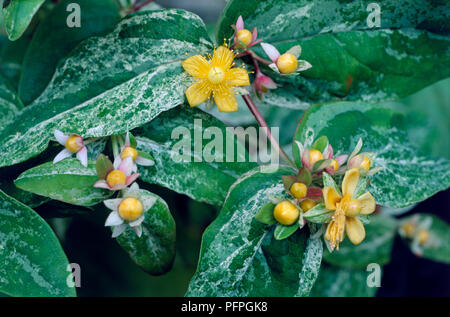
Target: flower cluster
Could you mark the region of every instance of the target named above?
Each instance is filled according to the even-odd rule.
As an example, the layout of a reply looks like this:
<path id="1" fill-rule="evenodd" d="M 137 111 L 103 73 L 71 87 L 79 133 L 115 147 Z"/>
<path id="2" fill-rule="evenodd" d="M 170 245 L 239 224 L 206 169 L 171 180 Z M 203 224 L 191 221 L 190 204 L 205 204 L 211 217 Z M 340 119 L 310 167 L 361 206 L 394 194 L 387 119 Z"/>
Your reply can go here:
<path id="1" fill-rule="evenodd" d="M 141 223 L 144 221 L 144 212 L 150 209 L 153 203 L 146 200 L 141 200 L 139 186 L 135 182 L 139 175 L 137 172 L 137 165 L 150 166 L 154 164 L 152 157 L 148 154 L 141 152 L 136 149 L 137 145 L 136 141 L 128 131 L 122 146 L 115 154 L 114 165 L 106 155 L 102 154 L 98 155 L 96 162 L 96 169 L 99 180 L 94 185 L 95 188 L 101 188 L 113 191 L 121 191 L 121 197 L 111 199 L 104 201 L 105 206 L 113 211 L 106 220 L 105 226 L 110 226 L 114 227 L 112 237 L 118 237 L 129 225 L 134 231 L 140 237 L 142 233 Z M 77 158 L 84 167 L 88 167 L 88 152 L 82 137 L 77 134 L 71 134 L 67 135 L 56 129 L 54 135 L 57 141 L 66 148 L 55 157 L 53 163 L 56 163 L 75 154 Z M 118 148 L 117 141 L 117 136 L 112 136 L 113 148 Z"/>
<path id="2" fill-rule="evenodd" d="M 248 71 L 241 67 L 232 67 L 236 64 L 233 60 L 237 57 L 249 56 L 253 62 L 255 77 L 252 88 L 259 97 L 270 89 L 277 89 L 277 84 L 268 76 L 263 74 L 259 66 L 259 62 L 264 64 L 278 74 L 285 75 L 297 74 L 312 67 L 307 61 L 299 60 L 301 49 L 300 45 L 294 46 L 281 55 L 276 47 L 267 43 L 262 43 L 258 39 L 258 34 L 256 26 L 252 31 L 245 29 L 243 19 L 241 15 L 232 27 L 234 30 L 233 43 L 231 47 L 225 44 L 214 50 L 212 57 L 199 55 L 191 56 L 182 62 L 183 69 L 196 80 L 185 92 L 189 106 L 194 107 L 206 102 L 211 105 L 211 95 L 220 112 L 235 112 L 239 109 L 235 94 L 249 94 L 243 86 L 250 86 Z M 270 60 L 263 59 L 251 49 L 259 43 Z"/>
<path id="3" fill-rule="evenodd" d="M 376 156 L 372 153 L 361 153 L 362 143 L 360 139 L 351 155 L 342 155 L 334 156 L 333 149 L 326 137 L 320 137 L 310 145 L 297 142 L 301 160 L 302 166 L 296 175 L 287 175 L 282 177 L 283 182 L 288 198 L 269 197 L 270 203 L 264 205 L 255 217 L 260 222 L 271 225 L 276 223 L 275 238 L 284 239 L 302 227 L 308 222 L 322 225 L 321 233 L 323 233 L 325 242 L 329 250 L 339 249 L 339 245 L 346 235 L 355 246 L 365 239 L 365 231 L 363 223 L 364 217 L 373 213 L 376 209 L 376 203 L 374 197 L 366 189 L 369 183 L 368 178 L 380 169 L 371 167 L 371 163 Z M 340 180 L 340 186 L 335 182 Z"/>

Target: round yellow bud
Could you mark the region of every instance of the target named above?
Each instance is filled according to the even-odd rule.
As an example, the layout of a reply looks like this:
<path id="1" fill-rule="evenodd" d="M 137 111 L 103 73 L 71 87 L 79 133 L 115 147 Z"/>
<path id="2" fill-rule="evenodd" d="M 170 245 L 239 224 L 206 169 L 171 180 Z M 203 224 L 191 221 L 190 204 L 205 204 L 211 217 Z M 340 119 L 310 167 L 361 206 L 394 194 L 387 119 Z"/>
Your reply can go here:
<path id="1" fill-rule="evenodd" d="M 118 210 L 120 217 L 125 220 L 129 222 L 133 221 L 139 218 L 142 214 L 143 210 L 143 206 L 142 204 L 138 199 L 134 198 L 125 198 L 120 204 Z"/>
<path id="2" fill-rule="evenodd" d="M 252 34 L 249 30 L 245 29 L 240 29 L 236 34 L 236 36 L 240 42 L 245 46 L 247 46 L 251 43 L 252 39 Z M 238 45 L 241 44 L 241 43 L 238 43 Z"/>
<path id="3" fill-rule="evenodd" d="M 317 204 L 315 201 L 309 199 L 305 199 L 307 200 L 303 200 L 300 204 L 301 209 L 302 207 L 303 212 L 306 212 L 312 208 Z"/>
<path id="4" fill-rule="evenodd" d="M 295 182 L 297 183 L 292 184 L 290 188 L 290 191 L 294 197 L 300 199 L 305 197 L 307 193 L 307 186 L 303 183 Z"/>
<path id="5" fill-rule="evenodd" d="M 367 171 L 369 171 L 371 164 L 371 163 L 370 159 L 366 156 L 364 156 L 363 160 L 360 165 L 363 168 Z"/>
<path id="6" fill-rule="evenodd" d="M 420 230 L 418 234 L 417 240 L 418 238 L 418 243 L 422 245 L 426 243 L 428 241 L 429 237 L 429 232 L 426 230 Z"/>
<path id="7" fill-rule="evenodd" d="M 355 217 L 360 214 L 361 209 L 361 205 L 359 201 L 355 199 L 350 199 L 348 202 L 348 203 L 347 207 L 345 211 L 345 215 L 351 217 Z"/>
<path id="8" fill-rule="evenodd" d="M 218 67 L 212 67 L 209 72 L 208 75 L 208 80 L 213 84 L 217 84 L 222 83 L 225 77 L 225 73 L 222 68 Z"/>
<path id="9" fill-rule="evenodd" d="M 117 185 L 125 185 L 126 183 L 126 177 L 125 173 L 119 170 L 114 170 L 107 174 L 106 180 L 107 184 L 111 187 L 113 187 Z"/>
<path id="10" fill-rule="evenodd" d="M 335 173 L 339 168 L 339 163 L 336 161 L 338 160 L 332 159 L 331 165 L 329 166 L 333 167 Z"/>
<path id="11" fill-rule="evenodd" d="M 404 232 L 405 236 L 410 238 L 414 236 L 416 229 L 416 227 L 414 223 L 412 222 L 407 222 L 409 223 L 405 223 L 402 227 L 402 231 Z"/>
<path id="12" fill-rule="evenodd" d="M 277 204 L 274 209 L 274 214 L 273 212 L 274 217 L 280 224 L 285 225 L 292 225 L 299 217 L 299 210 L 295 205 L 290 202 L 286 200 Z"/>
<path id="13" fill-rule="evenodd" d="M 311 149 L 310 151 L 309 149 L 309 164 L 312 166 L 317 162 L 321 160 L 323 160 L 323 156 L 321 152 L 315 149 Z"/>
<path id="14" fill-rule="evenodd" d="M 79 151 L 82 147 L 82 145 L 78 144 L 77 141 L 79 137 L 80 136 L 72 135 L 74 136 L 70 136 L 66 141 L 65 145 L 66 149 L 70 151 L 71 153 L 75 153 Z"/>
<path id="15" fill-rule="evenodd" d="M 123 160 L 126 158 L 131 156 L 133 160 L 134 161 L 135 161 L 138 155 L 138 154 L 137 150 L 131 147 L 125 147 L 122 151 L 120 155 Z"/>
<path id="16" fill-rule="evenodd" d="M 276 63 L 277 66 L 279 71 L 284 74 L 289 74 L 293 72 L 297 69 L 298 65 L 298 63 L 297 58 L 293 55 L 289 53 L 286 53 L 281 55 L 278 59 Z"/>

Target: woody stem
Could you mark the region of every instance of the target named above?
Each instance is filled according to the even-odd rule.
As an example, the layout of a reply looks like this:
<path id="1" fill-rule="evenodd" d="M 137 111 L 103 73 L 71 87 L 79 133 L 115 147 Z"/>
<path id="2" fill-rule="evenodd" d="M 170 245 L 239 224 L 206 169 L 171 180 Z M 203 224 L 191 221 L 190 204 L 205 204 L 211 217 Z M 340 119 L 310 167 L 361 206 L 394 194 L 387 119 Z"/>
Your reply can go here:
<path id="1" fill-rule="evenodd" d="M 133 13 L 138 11 L 143 7 L 152 2 L 154 0 L 146 0 L 136 4 L 128 13 Z"/>
<path id="2" fill-rule="evenodd" d="M 271 131 L 262 115 L 256 105 L 252 99 L 249 95 L 242 95 L 242 97 L 247 105 L 249 109 L 261 127 L 264 128 L 265 132 L 273 147 L 277 148 L 282 158 L 294 168 L 296 168 L 295 164 L 292 161 L 286 153 L 282 148 L 275 137 L 272 135 Z"/>

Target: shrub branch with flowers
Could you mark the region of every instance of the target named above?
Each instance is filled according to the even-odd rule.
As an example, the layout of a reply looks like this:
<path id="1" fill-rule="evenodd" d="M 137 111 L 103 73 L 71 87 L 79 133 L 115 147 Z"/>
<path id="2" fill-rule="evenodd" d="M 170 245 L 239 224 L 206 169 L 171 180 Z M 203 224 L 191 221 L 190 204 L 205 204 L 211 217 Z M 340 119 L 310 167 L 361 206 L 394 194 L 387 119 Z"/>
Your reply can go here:
<path id="1" fill-rule="evenodd" d="M 76 290 L 65 283 L 68 261 L 51 220 L 45 221 L 42 210 L 53 210 L 60 217 L 103 215 L 102 222 L 133 261 L 152 276 L 170 272 L 176 254 L 174 192 L 221 209 L 216 218 L 203 233 L 198 265 L 187 289 L 186 296 L 373 296 L 377 290 L 365 284 L 368 264 L 389 264 L 394 239 L 399 233 L 415 255 L 450 264 L 449 225 L 432 214 L 403 215 L 404 211 L 450 186 L 450 159 L 444 148 L 436 137 L 434 115 L 428 117 L 426 132 L 416 124 L 417 109 L 402 109 L 393 101 L 412 94 L 449 76 L 449 30 L 442 1 L 388 0 L 381 2 L 381 26 L 370 26 L 367 5 L 372 1 L 284 0 L 277 1 L 229 0 L 218 22 L 215 45 L 198 15 L 183 10 L 159 8 L 150 1 L 64 0 L 56 3 L 34 0 L 27 5 L 16 1 L 4 2 L 2 12 L 8 38 L 0 60 L 0 172 L 0 292 L 14 296 L 76 296 Z M 227 132 L 227 126 L 251 125 L 256 122 L 263 129 L 268 140 L 281 159 L 281 166 L 256 164 L 249 147 Z M 229 161 L 227 148 L 211 141 L 198 144 L 190 138 L 179 141 L 174 135 L 181 128 L 188 136 L 220 134 L 219 144 L 230 141 L 236 150 Z M 82 9 L 81 28 L 66 28 L 67 5 L 75 1 Z M 22 61 L 9 62 L 18 42 L 27 48 Z M 100 10 L 105 17 L 100 23 L 92 23 Z M 162 187 L 169 190 L 158 196 L 151 191 Z M 269 128 L 278 121 L 280 135 Z M 214 160 L 201 159 L 206 155 L 214 156 Z"/>

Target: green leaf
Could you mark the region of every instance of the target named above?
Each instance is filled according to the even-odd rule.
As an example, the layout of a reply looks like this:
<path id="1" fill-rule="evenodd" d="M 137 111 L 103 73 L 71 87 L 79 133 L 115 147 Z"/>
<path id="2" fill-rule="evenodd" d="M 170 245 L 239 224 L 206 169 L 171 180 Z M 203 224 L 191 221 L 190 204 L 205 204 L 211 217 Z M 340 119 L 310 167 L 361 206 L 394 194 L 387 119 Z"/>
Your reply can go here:
<path id="1" fill-rule="evenodd" d="M 114 31 L 104 36 L 92 37 L 79 44 L 65 60 L 57 68 L 54 76 L 44 92 L 18 115 L 16 121 L 5 127 L 0 133 L 0 140 L 4 149 L 0 155 L 0 166 L 16 164 L 36 155 L 45 149 L 56 128 L 67 133 L 77 133 L 86 138 L 121 134 L 149 122 L 162 112 L 170 109 L 184 102 L 184 91 L 187 85 L 191 81 L 182 68 L 180 61 L 186 58 L 186 53 L 193 55 L 210 51 L 211 47 L 204 25 L 200 18 L 192 13 L 175 9 L 156 11 L 147 11 L 131 15 L 122 20 Z"/>
<path id="2" fill-rule="evenodd" d="M 330 221 L 334 213 L 334 211 L 328 210 L 326 209 L 324 204 L 320 203 L 315 206 L 307 211 L 303 216 L 306 219 L 310 222 L 320 224 Z"/>
<path id="3" fill-rule="evenodd" d="M 426 156 L 415 148 L 409 141 L 405 129 L 405 117 L 401 114 L 382 104 L 371 104 L 351 102 L 340 102 L 328 104 L 318 105 L 309 108 L 300 123 L 294 138 L 303 143 L 307 131 L 312 132 L 315 137 L 326 135 L 334 149 L 338 154 L 350 153 L 360 137 L 364 142 L 364 151 L 376 153 L 377 157 L 371 166 L 384 167 L 381 171 L 375 174 L 371 180 L 371 185 L 368 189 L 374 197 L 377 204 L 394 208 L 398 208 L 422 201 L 439 191 L 448 188 L 450 184 L 450 161 Z M 293 145 L 293 155 L 298 165 L 300 161 L 299 154 L 297 147 Z"/>
<path id="4" fill-rule="evenodd" d="M 377 287 L 369 287 L 367 284 L 367 280 L 371 272 L 367 272 L 366 269 L 345 269 L 323 264 L 320 270 L 318 278 L 311 292 L 311 296 L 316 297 L 374 297 L 378 289 Z"/>
<path id="5" fill-rule="evenodd" d="M 227 129 L 224 124 L 210 115 L 199 110 L 184 105 L 163 113 L 150 123 L 135 131 L 134 133 L 138 142 L 138 150 L 151 154 L 156 164 L 148 167 L 138 166 L 138 170 L 143 181 L 160 185 L 180 193 L 185 194 L 194 199 L 216 205 L 222 205 L 229 187 L 233 184 L 240 175 L 256 166 L 256 163 L 250 163 L 248 155 L 245 149 L 231 133 L 226 133 Z M 234 147 L 234 153 L 227 149 L 227 145 Z"/>
<path id="6" fill-rule="evenodd" d="M 293 225 L 287 226 L 279 224 L 275 227 L 274 234 L 274 238 L 277 240 L 283 240 L 287 238 L 296 232 L 299 228 L 299 223 L 297 222 L 296 221 Z"/>
<path id="7" fill-rule="evenodd" d="M 12 181 L 0 180 L 0 189 L 9 196 L 15 199 L 31 208 L 37 207 L 49 201 L 50 198 L 37 195 L 27 191 L 21 189 L 16 187 Z"/>
<path id="8" fill-rule="evenodd" d="M 328 145 L 329 143 L 328 138 L 325 136 L 323 136 L 315 140 L 311 147 L 314 149 L 319 150 L 317 151 L 323 152 Z"/>
<path id="9" fill-rule="evenodd" d="M 450 264 L 450 226 L 445 222 L 439 218 L 431 214 L 415 214 L 415 215 L 402 219 L 402 223 L 411 221 L 415 224 L 416 230 L 414 238 L 406 238 L 402 236 L 411 248 L 412 252 L 419 256 L 432 260 L 445 263 Z M 419 243 L 418 238 L 419 233 L 422 229 L 428 232 L 428 238 L 425 243 Z"/>
<path id="10" fill-rule="evenodd" d="M 79 161 L 73 158 L 64 160 L 55 164 L 51 162 L 45 163 L 28 170 L 21 174 L 16 180 L 15 185 L 21 189 L 43 196 L 75 205 L 84 206 L 91 206 L 96 204 L 111 196 L 113 192 L 104 189 L 94 188 L 93 186 L 98 179 L 95 167 L 95 162 L 90 161 L 87 168 L 81 165 Z"/>
<path id="11" fill-rule="evenodd" d="M 126 252 L 130 255 L 131 259 L 145 271 L 153 275 L 159 275 L 169 271 L 172 266 L 175 255 L 175 241 L 176 235 L 175 222 L 170 212 L 166 202 L 158 196 L 145 190 L 140 190 L 140 199 L 156 199 L 156 201 L 150 209 L 144 213 L 145 218 L 142 224 L 142 236 L 138 237 L 134 231 L 129 226 L 116 240 Z"/>
<path id="12" fill-rule="evenodd" d="M 370 223 L 365 225 L 366 235 L 365 239 L 358 245 L 353 245 L 348 238 L 345 238 L 344 242 L 340 244 L 339 249 L 334 251 L 331 254 L 327 249 L 324 253 L 323 257 L 325 262 L 344 268 L 365 269 L 369 263 L 376 263 L 380 265 L 384 265 L 390 262 L 392 248 L 397 229 L 397 223 L 395 219 L 385 215 L 378 215 L 370 216 Z"/>
<path id="13" fill-rule="evenodd" d="M 15 90 L 17 90 L 20 77 L 22 69 L 22 65 L 24 58 L 26 52 L 28 47 L 31 42 L 31 37 L 27 36 L 24 36 L 16 41 L 9 41 L 6 37 L 6 43 L 2 47 L 0 57 L 0 70 L 3 76 L 10 81 Z"/>
<path id="14" fill-rule="evenodd" d="M 96 172 L 98 179 L 106 179 L 107 174 L 112 170 L 114 169 L 113 163 L 111 161 L 107 156 L 103 154 L 99 154 L 99 156 L 97 157 L 95 166 Z"/>
<path id="15" fill-rule="evenodd" d="M 31 209 L 5 194 L 0 190 L 0 262 L 0 292 L 13 296 L 76 296 L 75 289 L 67 286 L 66 281 L 69 275 L 67 268 L 69 263 L 59 242 L 47 223 Z"/>
<path id="16" fill-rule="evenodd" d="M 9 39 L 12 41 L 19 39 L 25 31 L 30 23 L 33 17 L 36 13 L 45 0 L 1 0 L 2 10 L 2 15 L 6 30 L 8 34 Z"/>
<path id="17" fill-rule="evenodd" d="M 98 1 L 84 0 L 64 0 L 57 4 L 55 7 L 43 21 L 39 23 L 24 59 L 22 72 L 19 84 L 19 96 L 25 104 L 28 104 L 40 95 L 50 81 L 55 70 L 58 62 L 64 57 L 79 43 L 83 40 L 89 37 L 102 34 L 112 30 L 120 18 L 119 9 L 115 0 L 102 0 Z M 66 12 L 67 6 L 72 3 L 77 4 L 81 7 L 81 14 L 80 19 L 81 27 L 67 27 L 67 19 L 70 12 Z"/>
<path id="18" fill-rule="evenodd" d="M 23 107 L 23 105 L 13 88 L 6 78 L 0 75 L 0 126 L 4 126 L 10 122 L 16 117 L 19 112 Z"/>
<path id="19" fill-rule="evenodd" d="M 203 236 L 199 264 L 191 282 L 186 296 L 295 296 L 304 285 L 299 285 L 299 275 L 303 276 L 302 283 L 309 283 L 309 278 L 314 278 L 314 274 L 308 274 L 309 269 L 304 269 L 303 260 L 306 256 L 313 263 L 312 255 L 306 255 L 308 229 L 304 228 L 282 241 L 273 239 L 273 228 L 260 223 L 254 218 L 259 209 L 269 201 L 268 196 L 282 196 L 284 192 L 281 176 L 292 171 L 283 167 L 275 173 L 261 173 L 261 166 L 247 173 L 232 185 L 226 200 L 220 213 L 216 219 L 206 230 Z M 321 256 L 318 251 L 317 257 Z"/>
<path id="20" fill-rule="evenodd" d="M 269 1 L 250 0 L 246 1 L 231 0 L 227 4 L 218 23 L 217 39 L 220 43 L 225 38 L 230 38 L 234 32 L 231 26 L 241 14 L 248 29 L 258 28 L 258 38 L 275 46 L 282 54 L 297 44 L 302 46 L 302 59 L 312 63 L 312 68 L 296 76 L 280 76 L 266 67 L 265 71 L 281 86 L 296 94 L 303 102 L 316 103 L 338 99 L 355 100 L 376 100 L 397 98 L 408 95 L 450 75 L 450 65 L 447 57 L 449 43 L 448 30 L 447 2 L 439 1 L 405 0 L 386 0 L 379 4 L 381 12 L 381 27 L 374 27 L 367 22 L 374 13 L 366 9 L 372 0 L 317 0 L 313 2 L 306 0 L 291 0 Z M 269 59 L 260 47 L 255 47 L 255 53 L 264 58 Z"/>
<path id="21" fill-rule="evenodd" d="M 264 224 L 271 225 L 275 224 L 277 222 L 275 218 L 274 219 L 273 211 L 276 205 L 270 202 L 261 207 L 261 208 L 255 216 L 255 219 Z"/>

